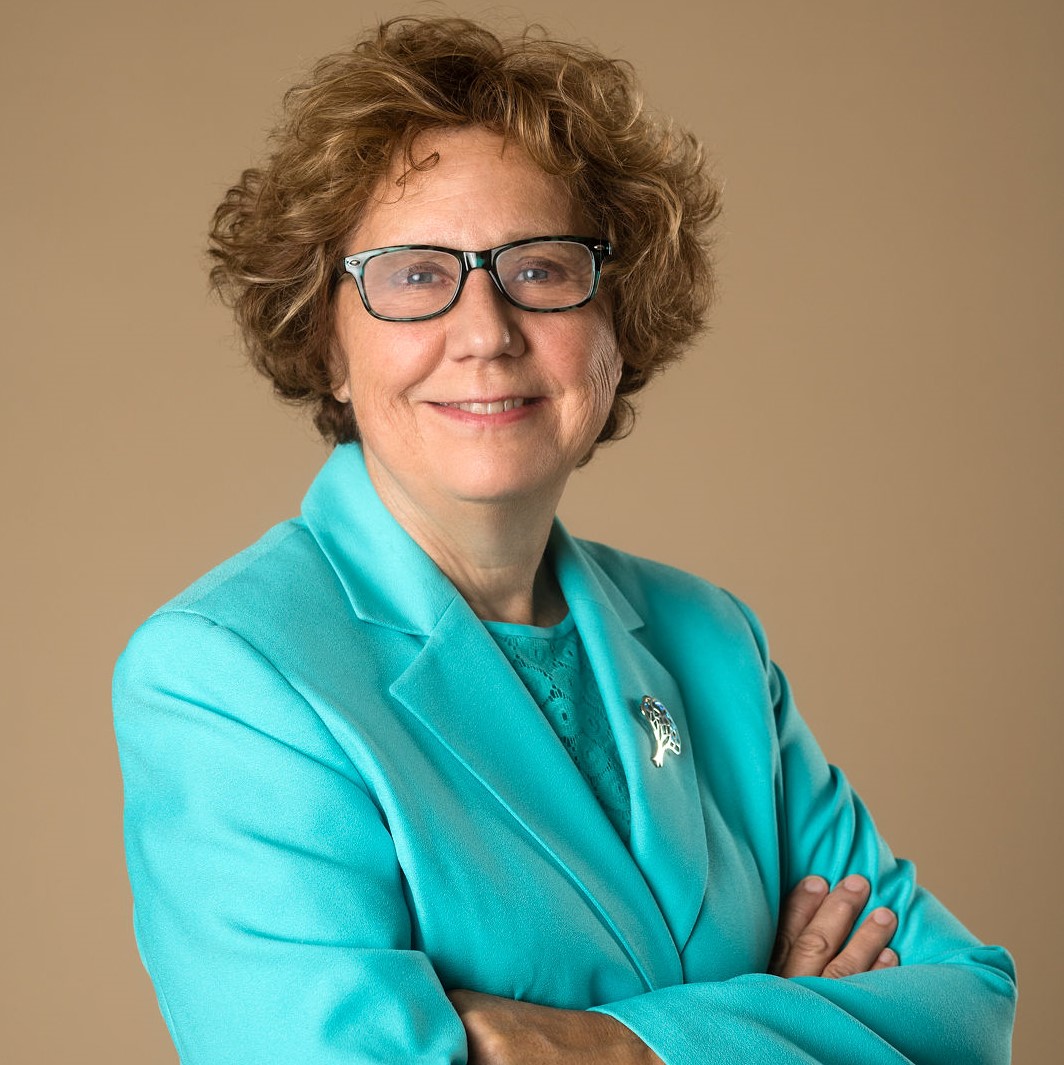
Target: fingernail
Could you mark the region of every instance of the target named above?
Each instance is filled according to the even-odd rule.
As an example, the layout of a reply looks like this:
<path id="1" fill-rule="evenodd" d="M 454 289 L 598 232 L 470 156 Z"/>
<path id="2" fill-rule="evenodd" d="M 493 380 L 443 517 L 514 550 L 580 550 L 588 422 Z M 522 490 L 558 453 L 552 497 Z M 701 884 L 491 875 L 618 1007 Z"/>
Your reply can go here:
<path id="1" fill-rule="evenodd" d="M 892 911 L 885 907 L 881 907 L 873 911 L 870 916 L 874 922 L 882 926 L 887 926 L 893 924 L 895 920 L 895 916 Z"/>
<path id="2" fill-rule="evenodd" d="M 867 885 L 864 878 L 855 874 L 846 877 L 843 881 L 843 885 L 847 890 L 855 892 L 860 892 L 865 890 Z"/>
<path id="3" fill-rule="evenodd" d="M 823 894 L 827 889 L 827 883 L 823 878 L 812 876 L 807 878 L 803 882 L 803 889 L 810 893 L 819 894 Z"/>
<path id="4" fill-rule="evenodd" d="M 881 953 L 877 959 L 880 964 L 889 965 L 894 965 L 897 961 L 897 957 L 894 951 L 889 948 L 885 948 Z"/>

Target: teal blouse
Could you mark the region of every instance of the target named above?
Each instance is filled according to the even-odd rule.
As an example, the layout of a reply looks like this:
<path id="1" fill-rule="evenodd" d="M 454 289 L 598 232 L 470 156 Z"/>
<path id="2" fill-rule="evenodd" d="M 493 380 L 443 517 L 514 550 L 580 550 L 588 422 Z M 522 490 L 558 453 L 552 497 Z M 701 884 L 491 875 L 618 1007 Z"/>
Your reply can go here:
<path id="1" fill-rule="evenodd" d="M 631 818 L 628 786 L 599 690 L 571 614 L 566 618 L 555 626 L 543 627 L 488 621 L 484 624 L 539 707 L 621 838 L 628 844 Z"/>

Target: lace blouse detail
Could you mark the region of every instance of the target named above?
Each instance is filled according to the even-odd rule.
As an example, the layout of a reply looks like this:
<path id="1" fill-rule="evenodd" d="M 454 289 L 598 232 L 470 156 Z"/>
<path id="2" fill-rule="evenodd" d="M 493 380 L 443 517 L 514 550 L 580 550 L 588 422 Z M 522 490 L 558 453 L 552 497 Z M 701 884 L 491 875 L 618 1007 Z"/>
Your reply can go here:
<path id="1" fill-rule="evenodd" d="M 630 831 L 630 797 L 626 780 L 598 687 L 571 614 L 562 623 L 548 628 L 493 622 L 484 623 L 549 722 L 620 836 L 627 844 Z"/>

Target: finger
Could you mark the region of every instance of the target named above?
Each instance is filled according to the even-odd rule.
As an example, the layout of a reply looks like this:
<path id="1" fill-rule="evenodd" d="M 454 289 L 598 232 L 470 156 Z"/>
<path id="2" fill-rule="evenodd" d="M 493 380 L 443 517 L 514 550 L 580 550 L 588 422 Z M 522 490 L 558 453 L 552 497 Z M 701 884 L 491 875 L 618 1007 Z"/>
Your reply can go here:
<path id="1" fill-rule="evenodd" d="M 860 875 L 852 875 L 843 879 L 823 901 L 813 918 L 799 935 L 795 938 L 781 967 L 780 976 L 821 976 L 826 967 L 836 956 L 852 930 L 868 899 L 870 888 L 868 881 Z"/>
<path id="2" fill-rule="evenodd" d="M 880 958 L 897 928 L 897 919 L 892 911 L 882 906 L 873 911 L 855 932 L 845 947 L 824 969 L 823 976 L 836 978 L 849 976 L 872 969 Z"/>
<path id="3" fill-rule="evenodd" d="M 874 971 L 896 967 L 900 964 L 900 960 L 896 952 L 890 948 L 885 948 L 872 966 L 870 971 Z"/>
<path id="4" fill-rule="evenodd" d="M 776 941 L 768 969 L 769 973 L 779 975 L 794 942 L 812 920 L 828 893 L 828 882 L 821 877 L 811 876 L 803 879 L 789 894 L 782 907 Z"/>

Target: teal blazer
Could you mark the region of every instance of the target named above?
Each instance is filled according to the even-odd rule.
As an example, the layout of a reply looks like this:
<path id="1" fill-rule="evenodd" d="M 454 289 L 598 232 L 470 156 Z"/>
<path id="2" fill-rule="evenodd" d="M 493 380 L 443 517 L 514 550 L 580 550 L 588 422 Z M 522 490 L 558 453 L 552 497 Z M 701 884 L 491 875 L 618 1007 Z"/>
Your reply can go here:
<path id="1" fill-rule="evenodd" d="M 826 762 L 799 716 L 754 616 L 730 595 L 690 575 L 571 537 L 556 523 L 548 549 L 604 700 L 632 798 L 631 838 L 626 848 L 527 691 L 463 598 L 380 503 L 355 444 L 336 448 L 305 498 L 300 518 L 280 525 L 154 614 L 135 634 L 117 667 L 113 702 L 125 787 L 125 829 L 138 943 L 175 1044 L 185 1065 L 354 1065 L 367 1062 L 464 1063 L 465 1033 L 444 992 L 461 987 L 552 1006 L 601 1010 L 627 1024 L 670 1065 L 699 1062 L 969 1065 L 1008 1062 L 1015 979 L 1007 953 L 981 944 L 915 882 L 911 864 L 893 857 L 843 776 Z M 766 976 L 782 896 L 805 874 L 836 878 L 857 871 L 872 880 L 871 906 L 888 905 L 899 914 L 899 968 L 836 980 Z M 645 694 L 663 701 L 677 725 L 682 751 L 652 765 L 653 738 L 638 709 Z"/>

